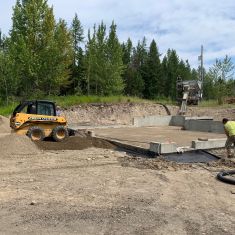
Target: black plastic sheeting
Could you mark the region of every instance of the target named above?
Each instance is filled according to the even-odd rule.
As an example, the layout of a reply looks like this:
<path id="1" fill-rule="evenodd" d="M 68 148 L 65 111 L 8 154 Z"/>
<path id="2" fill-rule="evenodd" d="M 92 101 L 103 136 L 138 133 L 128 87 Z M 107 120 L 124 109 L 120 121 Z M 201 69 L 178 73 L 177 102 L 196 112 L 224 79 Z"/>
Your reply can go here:
<path id="1" fill-rule="evenodd" d="M 164 155 L 164 158 L 169 161 L 172 161 L 180 163 L 205 163 L 215 161 L 217 161 L 219 158 L 214 155 L 211 154 L 207 152 L 200 150 L 195 150 L 197 151 L 192 151 L 176 154 L 178 153 L 175 153 Z"/>

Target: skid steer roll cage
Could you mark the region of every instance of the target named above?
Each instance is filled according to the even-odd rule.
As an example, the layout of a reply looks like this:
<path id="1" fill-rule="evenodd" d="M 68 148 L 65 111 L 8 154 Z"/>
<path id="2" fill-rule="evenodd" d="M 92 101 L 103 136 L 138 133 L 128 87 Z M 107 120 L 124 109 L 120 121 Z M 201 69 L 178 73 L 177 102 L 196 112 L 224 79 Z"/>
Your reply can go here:
<path id="1" fill-rule="evenodd" d="M 49 116 L 56 116 L 56 107 L 54 102 L 43 100 L 35 100 L 33 101 L 24 101 L 19 104 L 14 110 L 13 113 L 13 117 L 18 113 L 20 113 L 26 106 L 27 108 L 27 114 L 39 114 L 39 110 L 38 108 L 40 104 L 42 104 L 47 105 L 52 107 L 53 111 L 52 114 L 54 114 Z M 46 113 L 40 113 L 40 115 L 49 115 Z"/>

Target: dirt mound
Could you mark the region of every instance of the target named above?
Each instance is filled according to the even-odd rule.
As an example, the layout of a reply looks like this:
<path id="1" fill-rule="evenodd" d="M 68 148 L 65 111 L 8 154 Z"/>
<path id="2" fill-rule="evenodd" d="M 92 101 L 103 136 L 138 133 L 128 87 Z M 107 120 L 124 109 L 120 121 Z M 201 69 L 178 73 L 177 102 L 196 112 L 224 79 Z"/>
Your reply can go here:
<path id="1" fill-rule="evenodd" d="M 172 115 L 177 115 L 179 110 L 178 106 L 169 105 L 165 106 L 157 103 L 128 103 L 106 104 L 101 104 L 87 104 L 75 106 L 67 109 L 63 109 L 63 114 L 66 118 L 70 124 L 75 123 L 79 124 L 94 125 L 131 125 L 134 117 L 144 116 L 159 115 L 168 115 L 169 113 Z M 186 116 L 210 116 L 214 117 L 214 120 L 218 120 L 220 121 L 225 117 L 233 120 L 235 117 L 235 108 L 219 108 L 217 107 L 213 108 L 193 106 L 188 106 Z"/>
<path id="2" fill-rule="evenodd" d="M 65 140 L 66 141 L 60 142 L 54 142 L 51 140 L 45 141 L 35 142 L 40 149 L 47 150 L 80 150 L 90 148 L 92 147 L 110 149 L 114 149 L 117 147 L 104 140 L 96 138 L 89 137 L 85 138 L 76 136 L 73 137 L 70 137 Z"/>
<path id="3" fill-rule="evenodd" d="M 40 153 L 40 151 L 36 145 L 26 136 L 21 136 L 14 134 L 3 134 L 1 135 L 0 136 L 0 150 L 1 156 L 12 155 L 32 154 L 36 154 Z"/>
<path id="4" fill-rule="evenodd" d="M 162 105 L 154 103 L 126 103 L 108 104 L 104 104 L 89 104 L 81 105 L 70 108 L 63 111 L 63 113 L 66 117 L 69 123 L 86 123 L 92 125 L 104 125 L 121 124 L 128 125 L 132 124 L 133 117 L 148 115 L 167 115 L 167 109 Z"/>
<path id="5" fill-rule="evenodd" d="M 11 131 L 9 124 L 9 119 L 5 117 L 0 115 L 0 133 L 10 133 L 10 129 Z"/>

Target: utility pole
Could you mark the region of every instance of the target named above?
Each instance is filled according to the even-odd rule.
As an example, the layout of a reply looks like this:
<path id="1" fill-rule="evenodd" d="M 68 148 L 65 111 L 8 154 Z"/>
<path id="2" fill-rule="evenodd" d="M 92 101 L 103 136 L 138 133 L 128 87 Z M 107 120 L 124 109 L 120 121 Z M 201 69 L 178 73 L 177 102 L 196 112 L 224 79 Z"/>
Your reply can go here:
<path id="1" fill-rule="evenodd" d="M 204 79 L 204 75 L 203 62 L 203 58 L 204 60 L 203 55 L 203 45 L 201 45 L 201 57 L 200 55 L 201 61 L 201 80 L 203 84 Z"/>
<path id="2" fill-rule="evenodd" d="M 201 54 L 198 58 L 198 59 L 201 63 L 200 64 L 200 69 L 199 71 L 200 75 L 199 79 L 201 82 L 201 87 L 200 98 L 202 99 L 203 94 L 203 90 L 204 76 L 203 60 L 204 59 L 203 56 L 203 45 L 201 45 Z"/>

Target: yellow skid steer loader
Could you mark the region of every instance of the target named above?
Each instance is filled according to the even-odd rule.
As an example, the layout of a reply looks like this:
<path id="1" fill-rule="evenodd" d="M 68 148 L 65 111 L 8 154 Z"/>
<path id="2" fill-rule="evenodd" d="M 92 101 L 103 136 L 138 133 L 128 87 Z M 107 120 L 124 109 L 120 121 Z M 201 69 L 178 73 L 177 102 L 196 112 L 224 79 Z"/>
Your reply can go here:
<path id="1" fill-rule="evenodd" d="M 56 107 L 54 102 L 41 100 L 36 100 L 32 101 L 26 101 L 22 102 L 16 107 L 11 116 L 10 121 L 10 126 L 15 133 L 22 135 L 26 135 L 34 141 L 40 141 L 47 137 L 52 137 L 56 141 L 62 141 L 68 137 L 68 133 L 67 122 L 65 118 L 60 116 L 57 116 L 56 111 Z"/>

